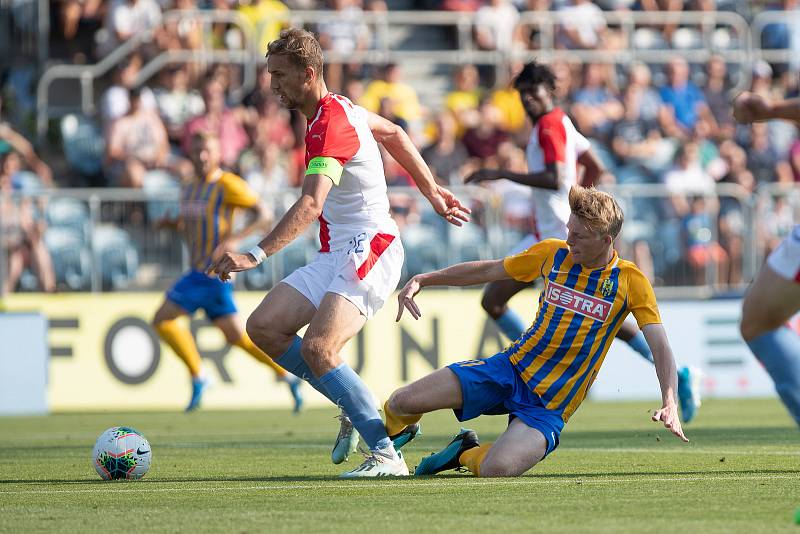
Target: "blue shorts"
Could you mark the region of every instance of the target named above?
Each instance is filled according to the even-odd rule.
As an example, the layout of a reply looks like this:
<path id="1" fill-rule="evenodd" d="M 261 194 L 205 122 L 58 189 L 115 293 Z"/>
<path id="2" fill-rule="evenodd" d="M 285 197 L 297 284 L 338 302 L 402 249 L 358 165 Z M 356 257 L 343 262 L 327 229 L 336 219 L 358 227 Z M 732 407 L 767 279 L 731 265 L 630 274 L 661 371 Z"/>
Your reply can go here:
<path id="1" fill-rule="evenodd" d="M 173 302 L 191 314 L 200 308 L 204 310 L 209 320 L 213 321 L 217 318 L 236 313 L 237 309 L 233 299 L 233 282 L 222 282 L 218 277 L 211 277 L 202 272 L 193 270 L 181 277 L 167 293 L 167 299 Z"/>
<path id="2" fill-rule="evenodd" d="M 459 421 L 466 421 L 482 415 L 494 415 L 509 414 L 509 422 L 517 417 L 529 427 L 539 430 L 544 436 L 547 442 L 546 456 L 559 445 L 559 437 L 564 425 L 560 412 L 547 409 L 537 395 L 532 392 L 513 367 L 508 356 L 501 353 L 486 359 L 463 361 L 448 366 L 457 376 L 461 384 L 463 401 L 461 410 L 453 410 Z"/>

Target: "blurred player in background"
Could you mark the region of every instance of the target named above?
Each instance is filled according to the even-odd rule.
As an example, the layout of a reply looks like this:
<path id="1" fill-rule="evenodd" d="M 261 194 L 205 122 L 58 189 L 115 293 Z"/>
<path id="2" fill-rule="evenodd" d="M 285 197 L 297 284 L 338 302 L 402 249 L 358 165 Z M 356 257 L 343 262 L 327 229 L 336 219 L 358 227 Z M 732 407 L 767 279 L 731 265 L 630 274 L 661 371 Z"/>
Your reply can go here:
<path id="1" fill-rule="evenodd" d="M 570 215 L 568 193 L 571 187 L 578 184 L 578 164 L 584 169 L 582 183 L 588 186 L 600 181 L 607 172 L 592 150 L 589 142 L 575 127 L 567 115 L 555 105 L 554 96 L 556 76 L 548 66 L 533 61 L 526 64 L 513 83 L 533 127 L 526 151 L 529 173 L 525 174 L 495 169 L 481 169 L 466 178 L 466 183 L 506 179 L 534 188 L 533 201 L 536 229 L 510 250 L 509 255 L 521 252 L 547 238 L 565 239 L 567 235 L 567 221 Z M 481 305 L 511 342 L 516 341 L 526 330 L 526 324 L 520 316 L 508 307 L 508 300 L 531 284 L 511 279 L 504 279 L 487 283 Z M 692 421 L 700 404 L 700 371 L 684 365 L 679 371 L 678 394 L 684 422 Z M 653 355 L 643 335 L 633 322 L 622 324 L 616 335 L 649 362 L 654 363 Z"/>
<path id="2" fill-rule="evenodd" d="M 228 343 L 238 346 L 272 369 L 278 378 L 288 385 L 294 401 L 294 411 L 299 412 L 303 401 L 300 390 L 301 381 L 283 369 L 253 343 L 240 324 L 233 298 L 233 283 L 205 274 L 205 270 L 226 251 L 235 250 L 241 239 L 270 223 L 270 215 L 266 207 L 243 179 L 220 168 L 221 154 L 219 140 L 213 134 L 199 133 L 193 136 L 191 149 L 195 178 L 182 186 L 179 217 L 159 221 L 159 227 L 172 227 L 182 233 L 190 252 L 191 270 L 180 278 L 166 294 L 166 298 L 155 315 L 152 322 L 159 335 L 186 364 L 192 379 L 192 394 L 186 412 L 198 408 L 209 381 L 202 367 L 201 358 L 190 330 L 180 323 L 179 317 L 192 314 L 201 307 L 211 322 L 222 331 Z M 245 209 L 250 219 L 249 223 L 239 231 L 233 232 L 234 214 L 239 209 Z"/>
<path id="3" fill-rule="evenodd" d="M 662 407 L 651 416 L 685 442 L 675 399 L 677 376 L 675 364 L 649 281 L 633 263 L 619 258 L 612 244 L 623 224 L 623 212 L 611 195 L 574 185 L 569 193 L 570 214 L 566 241 L 549 238 L 505 259 L 463 263 L 438 271 L 413 277 L 399 293 L 398 322 L 406 308 L 416 320 L 422 315 L 413 297 L 425 286 L 464 286 L 511 279 L 527 283 L 541 277 L 545 282 L 533 326 L 505 350 L 489 358 L 454 363 L 394 392 L 384 407 L 388 433 L 399 433 L 408 425 L 416 425 L 424 413 L 451 408 L 460 422 L 483 415 L 509 414 L 509 425 L 494 445 L 480 444 L 475 432 L 464 428 L 445 449 L 422 460 L 415 473 L 423 476 L 464 466 L 477 476 L 520 476 L 557 448 L 562 428 L 586 396 L 602 364 L 612 340 L 628 314 L 632 313 L 652 350 L 662 397 Z"/>
<path id="4" fill-rule="evenodd" d="M 249 319 L 246 328 L 257 344 L 289 371 L 309 382 L 343 411 L 342 428 L 331 456 L 335 464 L 345 460 L 351 451 L 352 424 L 372 451 L 363 464 L 342 477 L 366 477 L 408 475 L 408 469 L 397 449 L 409 438 L 400 434 L 388 436 L 372 395 L 363 381 L 339 355 L 342 348 L 384 304 L 399 282 L 404 256 L 397 225 L 390 216 L 386 181 L 378 142 L 406 169 L 424 196 L 446 221 L 458 225 L 467 220 L 469 211 L 448 190 L 437 185 L 418 151 L 402 128 L 354 104 L 345 97 L 329 92 L 323 78 L 323 58 L 319 43 L 310 32 L 300 29 L 282 30 L 280 38 L 270 43 L 267 54 L 272 90 L 287 108 L 300 110 L 308 121 L 306 137 L 306 171 L 300 197 L 265 238 L 246 254 L 227 253 L 210 267 L 225 281 L 231 272 L 253 268 L 306 231 L 315 219 L 319 219 L 321 248 L 316 260 L 292 273 L 268 293 Z M 296 334 L 305 325 L 309 325 L 303 339 Z"/>
<path id="5" fill-rule="evenodd" d="M 740 331 L 747 344 L 774 381 L 777 392 L 795 421 L 800 425 L 800 337 L 785 324 L 800 310 L 800 225 L 796 225 L 793 230 L 768 257 L 744 298 Z M 737 121 L 744 123 L 758 122 L 774 119 L 785 119 L 800 123 L 800 99 L 771 101 L 753 93 L 746 92 L 738 96 L 733 103 L 733 113 Z"/>

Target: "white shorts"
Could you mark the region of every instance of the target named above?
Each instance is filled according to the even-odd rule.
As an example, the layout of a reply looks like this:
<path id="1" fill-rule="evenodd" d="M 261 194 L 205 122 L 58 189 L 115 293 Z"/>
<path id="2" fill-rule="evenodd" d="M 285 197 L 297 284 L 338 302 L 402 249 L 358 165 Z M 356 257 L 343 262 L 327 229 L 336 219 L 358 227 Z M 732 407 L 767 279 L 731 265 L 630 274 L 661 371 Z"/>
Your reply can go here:
<path id="1" fill-rule="evenodd" d="M 791 232 L 767 258 L 767 264 L 782 277 L 800 283 L 800 225 L 796 225 Z"/>
<path id="2" fill-rule="evenodd" d="M 319 253 L 314 261 L 296 270 L 282 281 L 296 289 L 318 308 L 327 292 L 339 294 L 354 304 L 365 317 L 370 318 L 381 308 L 398 285 L 401 275 L 404 259 L 404 250 L 399 236 L 385 233 L 360 233 L 352 239 L 348 247 L 335 251 Z"/>

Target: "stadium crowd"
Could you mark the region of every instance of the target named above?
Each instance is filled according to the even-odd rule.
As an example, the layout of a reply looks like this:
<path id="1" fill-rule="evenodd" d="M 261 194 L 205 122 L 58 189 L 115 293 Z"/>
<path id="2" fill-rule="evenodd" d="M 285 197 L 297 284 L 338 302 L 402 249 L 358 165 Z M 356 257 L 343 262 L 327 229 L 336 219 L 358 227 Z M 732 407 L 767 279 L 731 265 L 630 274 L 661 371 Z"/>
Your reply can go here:
<path id="1" fill-rule="evenodd" d="M 192 173 L 186 149 L 194 132 L 208 129 L 220 135 L 224 165 L 243 176 L 263 196 L 300 185 L 304 169 L 304 121 L 298 113 L 286 111 L 269 91 L 269 73 L 261 67 L 255 88 L 240 100 L 232 98 L 241 83 L 240 67 L 234 64 L 171 63 L 142 87 L 135 84 L 144 65 L 160 51 L 210 48 L 231 50 L 242 46 L 243 34 L 231 23 L 213 23 L 208 33 L 190 11 L 178 19 L 162 16 L 167 10 L 238 10 L 255 27 L 259 50 L 277 36 L 283 24 L 274 18 L 298 9 L 332 10 L 338 17 L 314 26 L 324 50 L 347 55 L 372 48 L 376 39 L 361 13 L 388 10 L 385 0 L 333 0 L 325 5 L 317 0 L 254 0 L 250 3 L 227 0 L 62 0 L 52 12 L 51 60 L 72 63 L 94 63 L 134 35 L 155 28 L 154 38 L 140 46 L 113 70 L 97 103 L 96 125 L 100 149 L 94 164 L 83 155 L 54 173 L 28 140 L 34 79 L 25 80 L 18 65 L 8 61 L 0 82 L 0 191 L 22 189 L 33 174 L 46 186 L 144 187 L 152 171 L 166 171 L 177 180 Z M 645 198 L 632 207 L 626 252 L 657 285 L 704 285 L 708 266 L 717 271 L 718 285 L 741 285 L 745 233 L 743 207 L 735 197 L 707 197 L 716 184 L 736 184 L 749 193 L 768 183 L 795 184 L 800 181 L 800 141 L 794 127 L 779 120 L 737 127 L 729 109 L 735 80 L 750 79 L 750 91 L 774 98 L 794 97 L 800 90 L 797 65 L 755 62 L 746 73 L 717 55 L 702 64 L 689 64 L 680 50 L 683 42 L 696 37 L 696 28 L 667 23 L 637 32 L 639 42 L 661 43 L 675 54 L 665 63 L 582 63 L 569 57 L 550 63 L 557 76 L 557 99 L 620 184 L 665 184 L 669 198 Z M 421 101 L 400 65 L 331 64 L 325 74 L 330 89 L 406 128 L 441 184 L 458 185 L 469 172 L 480 167 L 496 167 L 525 172 L 528 131 L 523 110 L 510 83 L 521 65 L 510 61 L 502 70 L 467 64 L 454 67 L 441 107 Z M 730 10 L 750 17 L 757 8 L 784 10 L 796 14 L 764 31 L 763 48 L 791 49 L 800 42 L 800 13 L 794 0 L 759 7 L 740 0 L 564 0 L 417 0 L 406 8 L 478 12 L 473 41 L 482 50 L 538 49 L 541 45 L 540 31 L 520 24 L 520 11 L 553 10 L 563 14 L 554 41 L 558 49 L 602 49 L 612 53 L 629 46 L 618 29 L 607 25 L 602 11 Z M 1 203 L 5 256 L 17 273 L 21 264 L 33 268 L 40 290 L 54 290 L 52 266 L 40 241 L 45 222 L 28 223 L 37 209 L 5 202 Z M 510 183 L 495 182 L 488 186 L 502 199 L 504 228 L 527 234 L 535 223 L 525 198 L 532 192 Z M 791 205 L 779 198 L 759 223 L 758 241 L 767 253 L 792 229 Z M 392 212 L 409 236 L 423 221 L 415 197 L 399 192 L 391 194 Z M 389 186 L 409 186 L 413 183 L 399 164 L 383 153 Z M 48 150 L 53 160 L 70 160 L 67 147 Z M 6 280 L 8 291 L 17 287 L 18 276 Z M 476 223 L 481 225 L 480 206 L 476 206 Z"/>

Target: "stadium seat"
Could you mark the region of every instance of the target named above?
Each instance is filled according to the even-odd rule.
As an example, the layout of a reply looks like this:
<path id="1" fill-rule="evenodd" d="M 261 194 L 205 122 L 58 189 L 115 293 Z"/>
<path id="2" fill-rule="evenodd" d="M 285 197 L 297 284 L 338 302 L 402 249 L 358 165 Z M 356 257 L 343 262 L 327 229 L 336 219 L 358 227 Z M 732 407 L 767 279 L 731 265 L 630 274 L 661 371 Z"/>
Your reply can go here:
<path id="1" fill-rule="evenodd" d="M 143 190 L 147 199 L 146 209 L 148 218 L 151 222 L 155 222 L 162 218 L 167 216 L 174 217 L 178 215 L 179 211 L 179 206 L 180 184 L 170 173 L 162 170 L 151 170 L 145 174 L 143 181 Z"/>
<path id="2" fill-rule="evenodd" d="M 635 49 L 646 50 L 656 50 L 669 49 L 669 45 L 660 31 L 652 28 L 640 28 L 635 30 L 631 36 L 631 41 L 630 46 Z"/>
<path id="3" fill-rule="evenodd" d="M 87 243 L 89 234 L 89 224 L 90 222 L 88 208 L 84 202 L 70 197 L 55 197 L 49 200 L 46 211 L 48 225 L 52 228 L 68 228 L 74 231 L 80 238 L 83 243 Z"/>
<path id="4" fill-rule="evenodd" d="M 703 47 L 703 40 L 701 32 L 694 28 L 679 28 L 672 33 L 671 43 L 672 47 L 677 50 L 682 50 L 699 49 Z"/>
<path id="5" fill-rule="evenodd" d="M 103 288 L 116 290 L 126 287 L 135 276 L 138 268 L 138 253 L 127 232 L 113 225 L 102 225 L 95 228 L 92 237 L 93 254 L 95 267 L 100 269 Z"/>
<path id="6" fill-rule="evenodd" d="M 57 284 L 66 286 L 70 290 L 77 291 L 89 289 L 91 284 L 91 259 L 89 251 L 82 237 L 75 229 L 67 227 L 51 227 L 46 230 L 44 240 L 52 259 Z"/>
<path id="7" fill-rule="evenodd" d="M 62 118 L 60 125 L 64 153 L 69 165 L 83 175 L 90 176 L 98 174 L 101 170 L 105 147 L 104 139 L 98 127 L 91 121 L 82 115 L 68 114 Z"/>
<path id="8" fill-rule="evenodd" d="M 489 259 L 491 255 L 484 229 L 473 223 L 465 225 L 459 228 L 455 228 L 449 229 L 448 241 L 450 249 L 452 253 L 451 262 L 475 261 Z"/>
<path id="9" fill-rule="evenodd" d="M 409 225 L 401 230 L 401 236 L 405 250 L 405 261 L 408 275 L 410 276 L 438 269 L 444 266 L 447 258 L 447 250 L 443 245 L 444 241 L 436 228 L 432 226 L 423 224 Z"/>

